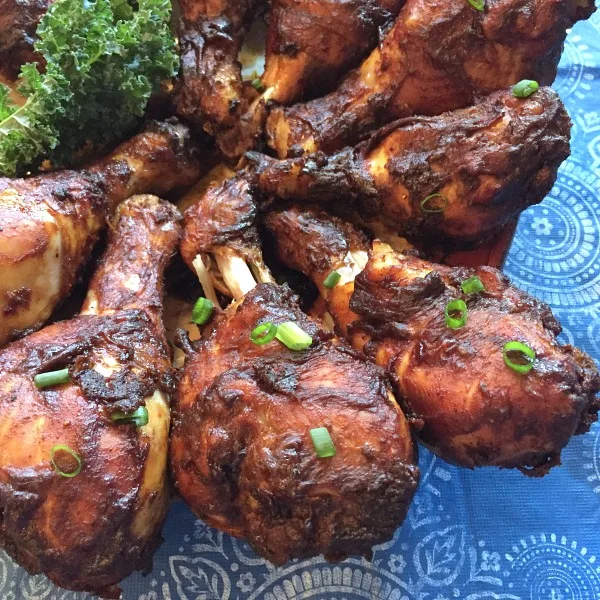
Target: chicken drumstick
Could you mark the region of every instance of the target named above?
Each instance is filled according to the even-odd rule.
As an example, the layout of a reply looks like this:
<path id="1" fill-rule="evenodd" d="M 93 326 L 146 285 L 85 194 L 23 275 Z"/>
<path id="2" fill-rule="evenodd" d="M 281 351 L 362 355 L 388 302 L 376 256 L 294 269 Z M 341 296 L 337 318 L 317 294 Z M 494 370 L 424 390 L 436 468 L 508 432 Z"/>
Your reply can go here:
<path id="1" fill-rule="evenodd" d="M 0 0 L 0 79 L 15 80 L 19 74 L 21 66 L 29 62 L 38 62 L 43 59 L 35 53 L 33 47 L 36 37 L 36 29 L 41 19 L 48 9 L 53 0 Z"/>
<path id="2" fill-rule="evenodd" d="M 167 122 L 150 126 L 143 132 L 120 146 L 107 158 L 79 171 L 65 170 L 22 179 L 0 178 L 0 345 L 42 325 L 56 306 L 68 293 L 106 222 L 117 204 L 133 194 L 146 192 L 163 193 L 175 187 L 192 184 L 199 174 L 199 161 L 187 129 L 180 124 Z"/>
<path id="3" fill-rule="evenodd" d="M 272 111 L 267 123 L 270 144 L 281 157 L 320 150 L 329 154 L 347 145 L 352 145 L 367 133 L 396 118 L 412 114 L 435 115 L 473 104 L 479 96 L 513 85 L 523 79 L 536 80 L 541 85 L 550 85 L 554 80 L 567 30 L 577 21 L 588 17 L 595 11 L 594 0 L 486 0 L 483 11 L 477 11 L 468 0 L 407 0 L 394 25 L 381 43 L 358 69 L 348 75 L 337 90 L 328 95 L 310 102 Z"/>
<path id="4" fill-rule="evenodd" d="M 299 309 L 297 300 L 287 287 L 269 283 L 256 284 L 246 260 L 263 281 L 269 276 L 264 266 L 255 268 L 261 250 L 255 245 L 251 256 L 255 212 L 249 188 L 239 176 L 213 189 L 186 213 L 185 255 L 189 263 L 195 251 L 200 255 L 193 261 L 206 291 L 213 286 L 205 284 L 207 257 L 216 262 L 221 275 L 208 268 L 216 285 L 229 291 L 237 301 L 217 316 L 207 336 L 188 354 L 175 405 L 171 443 L 171 463 L 176 487 L 195 512 L 211 525 L 245 539 L 258 553 L 277 564 L 322 553 L 330 559 L 369 553 L 373 545 L 389 539 L 405 517 L 418 482 L 415 450 L 406 419 L 395 401 L 382 370 L 362 360 L 340 340 L 320 328 Z M 292 322 L 311 338 L 304 349 L 294 351 L 276 339 L 258 346 L 249 337 L 258 324 Z M 333 441 L 335 456 L 320 457 L 311 439 L 315 429 L 325 433 Z"/>
<path id="5" fill-rule="evenodd" d="M 137 196 L 125 202 L 118 209 L 108 248 L 94 277 L 81 315 L 71 320 L 54 324 L 8 346 L 0 354 L 0 546 L 32 573 L 44 573 L 59 586 L 119 598 L 117 583 L 136 569 L 147 569 L 157 543 L 169 500 L 166 471 L 169 419 L 168 394 L 171 387 L 170 356 L 161 321 L 162 273 L 177 244 L 180 231 L 177 212 L 170 204 L 148 196 Z M 55 384 L 44 388 L 35 376 L 66 375 Z"/>
<path id="6" fill-rule="evenodd" d="M 491 266 L 472 269 L 443 266 L 393 251 L 386 243 L 368 241 L 352 226 L 315 209 L 294 207 L 266 215 L 266 225 L 276 238 L 278 253 L 285 264 L 310 276 L 317 285 L 340 332 L 392 375 L 397 391 L 414 417 L 423 421 L 418 437 L 441 458 L 464 467 L 488 466 L 515 467 L 530 475 L 543 475 L 560 460 L 560 452 L 574 434 L 586 432 L 599 410 L 600 376 L 591 358 L 574 347 L 559 344 L 556 338 L 561 329 L 548 306 L 510 285 L 508 279 Z M 329 290 L 324 284 L 325 277 L 335 270 L 342 276 L 337 285 Z"/>
<path id="7" fill-rule="evenodd" d="M 179 39 L 181 51 L 181 72 L 175 90 L 175 101 L 177 114 L 189 121 L 201 125 L 210 134 L 216 137 L 219 148 L 226 157 L 235 158 L 253 146 L 254 141 L 261 131 L 264 119 L 262 103 L 252 107 L 242 80 L 241 66 L 237 59 L 242 43 L 246 27 L 253 17 L 256 9 L 262 0 L 180 0 L 181 15 L 179 26 Z"/>
<path id="8" fill-rule="evenodd" d="M 380 31 L 397 16 L 405 0 L 274 0 L 271 5 L 266 45 L 266 65 L 262 80 L 268 99 L 285 104 L 304 99 L 307 95 L 313 97 L 331 91 L 341 75 L 354 68 L 377 43 Z"/>
<path id="9" fill-rule="evenodd" d="M 263 192 L 287 199 L 317 202 L 348 213 L 357 213 L 364 221 L 379 220 L 398 229 L 406 236 L 444 238 L 457 242 L 479 241 L 502 228 L 505 223 L 531 205 L 540 202 L 550 190 L 555 181 L 558 168 L 569 154 L 570 119 L 558 95 L 549 88 L 542 88 L 529 98 L 515 98 L 510 91 L 497 92 L 480 101 L 477 105 L 435 117 L 414 117 L 401 120 L 385 128 L 367 142 L 328 157 L 320 153 L 279 161 L 254 152 L 248 155 L 259 168 L 258 185 Z"/>

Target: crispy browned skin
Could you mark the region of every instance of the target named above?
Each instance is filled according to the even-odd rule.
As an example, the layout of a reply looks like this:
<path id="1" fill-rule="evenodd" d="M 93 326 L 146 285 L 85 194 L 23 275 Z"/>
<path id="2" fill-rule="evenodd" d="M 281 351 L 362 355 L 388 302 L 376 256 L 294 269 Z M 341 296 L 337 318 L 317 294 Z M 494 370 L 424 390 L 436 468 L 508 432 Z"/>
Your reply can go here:
<path id="1" fill-rule="evenodd" d="M 266 223 L 277 239 L 279 256 L 289 266 L 308 274 L 319 287 L 340 330 L 345 333 L 355 348 L 364 351 L 393 376 L 398 393 L 415 417 L 422 421 L 419 438 L 443 459 L 464 467 L 487 466 L 516 467 L 531 475 L 542 475 L 560 461 L 560 453 L 572 435 L 587 431 L 599 408 L 600 376 L 591 358 L 572 346 L 559 344 L 556 338 L 561 329 L 548 306 L 512 286 L 502 273 L 490 267 L 471 269 L 443 266 L 393 251 L 388 245 L 375 241 L 371 246 L 347 224 L 315 210 L 292 208 L 267 215 Z M 514 372 L 503 362 L 503 344 L 515 340 L 525 343 L 537 353 L 533 369 L 525 375 Z M 464 327 L 454 330 L 445 325 L 444 311 L 448 301 L 461 297 L 468 305 L 468 321 Z M 476 274 L 486 287 L 483 292 L 468 296 L 461 292 L 460 282 Z M 323 280 L 332 269 L 338 269 L 345 277 L 331 291 L 323 287 Z M 357 265 L 368 249 L 366 269 Z"/>
<path id="2" fill-rule="evenodd" d="M 261 259 L 253 192 L 241 172 L 205 192 L 186 213 L 183 249 L 188 264 L 199 254 L 215 260 L 228 287 L 224 291 L 237 301 L 218 316 L 203 341 L 188 356 L 178 391 L 171 447 L 171 462 L 177 488 L 195 512 L 210 524 L 247 540 L 259 554 L 280 565 L 295 557 L 323 555 L 337 560 L 351 554 L 367 554 L 374 544 L 389 538 L 404 518 L 418 482 L 416 456 L 407 421 L 395 401 L 384 373 L 304 315 L 288 288 L 269 283 L 257 284 L 253 278 L 271 279 L 267 267 L 257 268 Z M 269 321 L 277 324 L 293 320 L 314 339 L 310 349 L 294 352 L 276 340 L 264 345 L 255 345 L 248 336 L 257 325 Z M 318 459 L 310 438 L 310 428 L 327 427 L 336 447 L 336 457 Z M 255 267 L 251 276 L 246 263 Z"/>
<path id="3" fill-rule="evenodd" d="M 192 262 L 199 253 L 213 253 L 220 248 L 227 248 L 251 259 L 260 247 L 260 242 L 256 228 L 257 210 L 251 186 L 246 178 L 240 174 L 211 188 L 184 213 L 184 232 L 180 251 L 186 263 L 192 268 Z"/>
<path id="4" fill-rule="evenodd" d="M 196 513 L 210 525 L 247 540 L 254 550 L 279 566 L 294 558 L 323 554 L 333 560 L 356 554 L 368 554 L 372 546 L 390 538 L 404 519 L 418 482 L 415 452 L 407 422 L 394 400 L 382 371 L 358 359 L 351 350 L 320 329 L 301 312 L 288 288 L 262 283 L 220 317 L 209 336 L 188 359 L 178 390 L 171 441 L 171 465 L 177 489 Z M 249 340 L 249 334 L 258 324 L 269 321 L 277 324 L 293 320 L 314 339 L 309 350 L 294 352 L 276 340 L 260 347 Z M 335 457 L 319 459 L 308 432 L 315 427 L 327 427 L 337 450 Z"/>
<path id="5" fill-rule="evenodd" d="M 179 40 L 181 51 L 181 71 L 175 90 L 176 112 L 185 119 L 203 126 L 208 133 L 216 137 L 219 148 L 226 157 L 235 158 L 251 147 L 260 133 L 264 118 L 264 104 L 259 103 L 251 108 L 252 88 L 248 89 L 243 84 L 240 64 L 237 59 L 241 46 L 246 27 L 261 0 L 180 0 Z"/>
<path id="6" fill-rule="evenodd" d="M 33 48 L 37 26 L 53 0 L 0 0 L 0 74 L 10 80 L 16 79 L 22 65 L 28 62 L 40 61 L 40 57 L 34 53 Z"/>
<path id="7" fill-rule="evenodd" d="M 177 211 L 169 204 L 147 196 L 131 198 L 119 208 L 107 251 L 91 284 L 82 314 L 69 321 L 59 322 L 8 346 L 0 354 L 0 546 L 32 573 L 45 573 L 58 586 L 119 598 L 118 582 L 135 570 L 149 568 L 168 504 L 166 469 L 169 422 L 168 393 L 171 381 L 169 351 L 161 322 L 162 273 L 177 244 L 180 232 Z M 66 444 L 82 458 L 82 469 L 78 476 L 66 479 L 55 472 L 50 461 L 52 447 Z M 72 382 L 38 391 L 33 382 L 35 374 L 67 367 Z M 146 404 L 150 419 L 146 426 L 113 423 L 109 417 L 117 410 L 128 412 Z M 66 455 L 58 453 L 54 459 L 64 471 L 73 471 Z"/>
<path id="8" fill-rule="evenodd" d="M 182 59 L 181 87 L 178 91 L 180 103 L 178 107 L 180 114 L 195 120 L 207 120 L 209 125 L 233 125 L 243 102 L 243 86 L 239 64 L 237 58 L 241 45 L 245 26 L 253 13 L 257 0 L 182 0 L 180 4 L 181 15 L 180 26 L 180 39 Z"/>
<path id="9" fill-rule="evenodd" d="M 79 171 L 60 171 L 23 179 L 0 178 L 0 345 L 27 331 L 39 327 L 50 315 L 55 306 L 67 295 L 106 222 L 106 218 L 118 203 L 134 193 L 148 192 L 163 193 L 175 187 L 193 183 L 200 171 L 199 160 L 186 127 L 174 122 L 153 125 L 121 146 L 107 158 Z"/>
<path id="10" fill-rule="evenodd" d="M 395 225 L 403 234 L 414 237 L 447 238 L 455 242 L 479 241 L 502 228 L 504 224 L 529 206 L 542 200 L 554 184 L 559 166 L 569 154 L 570 119 L 558 95 L 549 88 L 542 88 L 527 99 L 514 98 L 510 90 L 493 93 L 472 107 L 433 117 L 413 117 L 401 120 L 384 129 L 367 142 L 328 157 L 321 153 L 279 161 L 255 154 L 251 155 L 262 172 L 257 182 L 262 191 L 286 199 L 311 201 L 352 212 L 367 220 L 378 219 L 389 225 Z M 420 205 L 431 194 L 442 194 L 436 201 L 443 212 L 427 212 Z"/>
<path id="11" fill-rule="evenodd" d="M 308 97 L 314 97 L 331 91 L 342 75 L 355 66 L 374 48 L 379 39 L 379 31 L 394 19 L 405 0 L 273 0 L 271 7 L 266 44 L 266 65 L 262 80 L 268 91 L 269 99 L 286 104 Z"/>
<path id="12" fill-rule="evenodd" d="M 270 144 L 280 157 L 318 150 L 330 153 L 354 142 L 375 128 L 396 118 L 412 114 L 434 115 L 473 104 L 477 96 L 505 88 L 523 79 L 534 79 L 544 86 L 553 82 L 567 31 L 577 20 L 587 18 L 595 9 L 593 0 L 487 0 L 484 12 L 477 11 L 466 1 L 430 0 L 407 0 L 400 15 L 382 43 L 360 67 L 347 76 L 338 89 L 325 97 L 289 108 L 272 110 L 267 126 Z"/>

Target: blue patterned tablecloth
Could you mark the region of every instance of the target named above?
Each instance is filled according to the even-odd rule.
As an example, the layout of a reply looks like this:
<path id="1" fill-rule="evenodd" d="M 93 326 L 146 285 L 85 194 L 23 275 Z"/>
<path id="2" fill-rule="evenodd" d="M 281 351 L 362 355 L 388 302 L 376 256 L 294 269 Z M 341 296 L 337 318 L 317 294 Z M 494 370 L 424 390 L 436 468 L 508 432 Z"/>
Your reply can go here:
<path id="1" fill-rule="evenodd" d="M 529 479 L 517 472 L 486 469 L 471 472 L 451 467 L 424 450 L 421 454 L 422 483 L 406 522 L 389 543 L 376 547 L 372 561 L 349 560 L 334 566 L 320 558 L 295 562 L 278 569 L 256 556 L 247 545 L 210 528 L 194 518 L 181 502 L 174 503 L 164 531 L 165 542 L 155 557 L 153 573 L 146 577 L 136 574 L 124 583 L 124 600 L 289 600 L 293 599 L 484 600 L 600 600 L 600 425 L 596 424 L 588 434 L 575 438 L 563 453 L 563 464 L 541 480 Z M 562 166 L 559 179 L 548 198 L 523 214 L 505 269 L 516 284 L 549 303 L 564 327 L 563 339 L 582 348 L 600 362 L 600 12 L 588 22 L 578 24 L 568 37 L 556 86 L 573 118 L 572 157 Z M 57 590 L 42 576 L 30 577 L 0 552 L 0 599 L 5 600 L 82 600 L 90 596 Z"/>

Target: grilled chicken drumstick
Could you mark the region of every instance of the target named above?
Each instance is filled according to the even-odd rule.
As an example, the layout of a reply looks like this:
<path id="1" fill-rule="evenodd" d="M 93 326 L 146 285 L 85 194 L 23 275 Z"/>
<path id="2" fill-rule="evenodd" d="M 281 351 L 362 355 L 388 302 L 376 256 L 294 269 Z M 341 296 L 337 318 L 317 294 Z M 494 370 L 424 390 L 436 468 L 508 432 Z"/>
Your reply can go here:
<path id="1" fill-rule="evenodd" d="M 266 215 L 266 225 L 276 238 L 278 253 L 284 263 L 312 277 L 326 301 L 335 324 L 356 349 L 363 351 L 393 376 L 398 393 L 415 417 L 423 421 L 418 437 L 441 458 L 464 467 L 486 466 L 515 467 L 530 475 L 543 475 L 560 460 L 560 452 L 574 434 L 585 432 L 596 417 L 599 405 L 600 376 L 591 358 L 572 346 L 559 344 L 556 338 L 561 329 L 548 306 L 517 289 L 497 270 L 487 266 L 471 269 L 443 266 L 393 251 L 388 245 L 376 241 L 371 245 L 353 226 L 314 209 L 294 207 Z M 342 276 L 338 284 L 329 290 L 323 281 L 334 269 Z"/>
<path id="2" fill-rule="evenodd" d="M 34 51 L 33 47 L 37 26 L 53 0 L 0 0 L 0 80 L 2 75 L 8 80 L 16 80 L 22 65 L 29 62 L 39 62 L 40 58 Z"/>
<path id="3" fill-rule="evenodd" d="M 256 284 L 248 263 L 261 281 L 270 277 L 264 267 L 254 268 L 261 255 L 257 245 L 249 255 L 253 237 L 254 208 L 248 186 L 239 176 L 213 189 L 186 213 L 185 253 L 203 279 L 209 271 L 217 286 L 226 288 L 237 301 L 217 316 L 209 333 L 187 357 L 175 405 L 171 443 L 171 466 L 176 487 L 195 512 L 212 526 L 246 539 L 256 552 L 278 565 L 295 558 L 323 554 L 332 560 L 355 554 L 368 554 L 373 545 L 389 539 L 404 519 L 418 482 L 415 450 L 407 422 L 395 401 L 382 370 L 360 359 L 349 347 L 309 319 L 298 307 L 297 299 L 287 287 L 269 283 Z M 260 324 L 280 325 L 291 321 L 313 340 L 296 352 L 276 339 L 258 346 L 250 339 L 251 332 Z M 315 429 L 332 439 L 336 455 L 321 457 L 311 439 Z M 207 252 L 221 273 L 207 267 Z"/>
<path id="4" fill-rule="evenodd" d="M 307 103 L 272 111 L 267 124 L 270 144 L 280 157 L 319 150 L 329 153 L 354 143 L 367 133 L 396 118 L 412 114 L 434 115 L 473 104 L 478 97 L 517 83 L 523 79 L 537 80 L 541 86 L 553 83 L 567 30 L 577 21 L 588 17 L 595 11 L 594 0 L 486 0 L 484 11 L 477 11 L 467 0 L 408 0 L 394 25 L 385 38 L 360 67 L 348 75 L 337 90 L 326 96 Z"/>
<path id="5" fill-rule="evenodd" d="M 380 30 L 396 17 L 405 0 L 274 0 L 271 5 L 266 45 L 266 65 L 262 81 L 269 99 L 288 105 L 307 96 L 315 97 L 332 90 L 342 74 L 357 65 L 377 44 Z"/>
<path id="6" fill-rule="evenodd" d="M 109 246 L 94 277 L 81 316 L 51 325 L 0 350 L 0 546 L 32 573 L 45 573 L 57 586 L 119 598 L 117 583 L 136 569 L 146 569 L 157 544 L 168 503 L 166 470 L 169 423 L 170 355 L 161 321 L 162 273 L 177 244 L 180 231 L 176 209 L 152 196 L 135 196 L 118 208 Z M 63 369 L 68 369 L 68 382 L 37 388 L 35 376 L 60 376 Z"/>
<path id="7" fill-rule="evenodd" d="M 216 137 L 220 149 L 226 157 L 235 158 L 253 146 L 255 138 L 261 133 L 264 117 L 263 104 L 259 102 L 257 106 L 252 106 L 243 82 L 238 57 L 246 28 L 262 0 L 180 0 L 179 40 L 181 49 L 181 68 L 180 77 L 175 89 L 175 102 L 178 115 L 190 121 L 201 125 L 210 134 Z"/>
<path id="8" fill-rule="evenodd" d="M 22 179 L 0 178 L 0 345 L 43 324 L 55 307 L 68 293 L 106 222 L 107 217 L 119 202 L 135 193 L 149 192 L 163 193 L 177 186 L 191 184 L 198 177 L 199 165 L 187 128 L 177 123 L 153 124 L 142 133 L 123 144 L 110 156 L 80 171 L 65 170 Z"/>
<path id="9" fill-rule="evenodd" d="M 569 154 L 570 119 L 558 95 L 549 88 L 543 88 L 527 99 L 515 98 L 510 91 L 497 92 L 480 101 L 477 105 L 435 117 L 414 117 L 401 120 L 385 128 L 368 141 L 328 157 L 320 153 L 279 161 L 254 153 L 248 155 L 259 167 L 258 185 L 263 192 L 287 199 L 317 202 L 338 210 L 357 213 L 363 220 L 380 220 L 412 237 L 435 236 L 462 242 L 478 241 L 498 230 L 509 220 L 531 205 L 540 202 L 550 190 L 555 181 L 558 168 Z"/>

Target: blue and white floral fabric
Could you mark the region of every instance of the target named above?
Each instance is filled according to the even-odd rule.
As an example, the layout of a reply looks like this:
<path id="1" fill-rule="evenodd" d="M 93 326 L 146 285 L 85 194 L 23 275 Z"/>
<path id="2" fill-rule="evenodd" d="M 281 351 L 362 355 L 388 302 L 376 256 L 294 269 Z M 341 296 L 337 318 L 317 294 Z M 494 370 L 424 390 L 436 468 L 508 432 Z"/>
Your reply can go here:
<path id="1" fill-rule="evenodd" d="M 349 560 L 334 566 L 320 558 L 294 562 L 278 569 L 255 555 L 247 545 L 212 529 L 195 519 L 181 502 L 174 504 L 164 531 L 165 542 L 155 557 L 153 572 L 149 576 L 133 575 L 124 584 L 124 600 L 355 600 L 359 598 L 401 600 L 600 600 L 600 425 L 595 425 L 587 435 L 575 438 L 563 454 L 563 464 L 541 480 L 528 479 L 519 473 L 490 469 L 471 472 L 449 466 L 425 451 L 421 452 L 422 485 L 404 525 L 389 543 L 376 547 L 372 561 Z M 562 167 L 558 181 L 548 198 L 523 214 L 505 269 L 516 284 L 549 303 L 564 327 L 563 339 L 578 346 L 600 361 L 600 12 L 589 21 L 577 25 L 569 35 L 556 85 L 573 119 L 572 156 Z M 44 576 L 30 577 L 0 551 L 0 600 L 83 600 L 88 595 L 62 591 L 52 586 Z"/>

